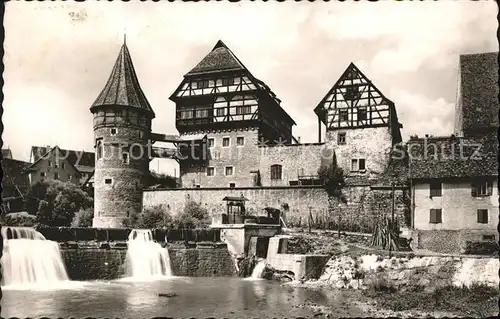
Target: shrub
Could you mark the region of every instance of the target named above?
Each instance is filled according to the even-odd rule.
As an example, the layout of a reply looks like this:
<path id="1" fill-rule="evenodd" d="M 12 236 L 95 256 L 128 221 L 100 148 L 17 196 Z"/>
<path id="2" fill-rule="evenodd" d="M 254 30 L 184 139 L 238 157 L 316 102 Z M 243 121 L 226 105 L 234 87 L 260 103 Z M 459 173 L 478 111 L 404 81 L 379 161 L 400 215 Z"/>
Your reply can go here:
<path id="1" fill-rule="evenodd" d="M 210 216 L 207 209 L 201 206 L 201 204 L 191 200 L 186 203 L 184 208 L 182 212 L 174 218 L 173 222 L 175 227 L 181 229 L 205 228 L 209 226 L 211 222 Z"/>
<path id="2" fill-rule="evenodd" d="M 22 216 L 12 215 L 14 216 L 8 215 L 2 215 L 0 218 L 0 224 L 4 226 L 8 226 L 27 227 L 35 227 L 37 224 L 35 216 Z"/>
<path id="3" fill-rule="evenodd" d="M 94 215 L 94 212 L 92 208 L 88 208 L 86 209 L 81 209 L 77 212 L 75 214 L 71 223 L 71 227 L 92 227 L 92 223 Z"/>
<path id="4" fill-rule="evenodd" d="M 137 214 L 133 214 L 129 219 L 124 221 L 124 226 L 132 228 L 144 228 L 148 229 L 163 228 L 170 228 L 172 225 L 172 218 L 168 212 L 168 210 L 162 205 L 153 205 L 155 206 L 145 207 L 142 212 Z"/>

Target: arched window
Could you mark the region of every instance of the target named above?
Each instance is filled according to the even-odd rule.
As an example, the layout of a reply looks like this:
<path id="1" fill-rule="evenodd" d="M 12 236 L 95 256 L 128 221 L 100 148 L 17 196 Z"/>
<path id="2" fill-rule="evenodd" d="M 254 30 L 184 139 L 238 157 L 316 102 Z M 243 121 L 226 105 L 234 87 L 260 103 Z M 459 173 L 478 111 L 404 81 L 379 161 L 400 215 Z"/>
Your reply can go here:
<path id="1" fill-rule="evenodd" d="M 271 166 L 271 180 L 281 180 L 282 178 L 282 166 L 278 164 L 275 164 Z"/>

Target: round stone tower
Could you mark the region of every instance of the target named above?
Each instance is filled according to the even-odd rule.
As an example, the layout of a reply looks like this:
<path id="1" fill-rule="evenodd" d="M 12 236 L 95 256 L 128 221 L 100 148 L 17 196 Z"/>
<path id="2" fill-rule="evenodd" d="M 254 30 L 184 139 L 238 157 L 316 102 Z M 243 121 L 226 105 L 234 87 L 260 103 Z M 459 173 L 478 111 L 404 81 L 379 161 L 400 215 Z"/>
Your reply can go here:
<path id="1" fill-rule="evenodd" d="M 94 196 L 94 210 L 93 227 L 117 228 L 124 227 L 124 223 L 132 214 L 142 212 L 142 190 L 149 172 L 149 159 L 148 142 L 151 132 L 151 123 L 155 115 L 139 84 L 126 43 L 124 43 L 106 85 L 90 109 L 93 115 L 94 145 L 95 149 Z"/>

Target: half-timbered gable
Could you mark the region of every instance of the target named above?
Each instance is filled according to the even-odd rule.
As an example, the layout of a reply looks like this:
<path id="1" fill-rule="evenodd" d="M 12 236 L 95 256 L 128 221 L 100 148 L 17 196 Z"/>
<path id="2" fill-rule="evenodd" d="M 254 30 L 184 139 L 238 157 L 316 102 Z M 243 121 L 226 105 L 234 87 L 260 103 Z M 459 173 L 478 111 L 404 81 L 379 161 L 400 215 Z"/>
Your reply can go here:
<path id="1" fill-rule="evenodd" d="M 181 135 L 197 131 L 210 131 L 224 129 L 228 130 L 254 127 L 258 128 L 259 138 L 271 144 L 277 140 L 293 142 L 292 127 L 295 123 L 291 117 L 284 111 L 280 104 L 281 102 L 265 83 L 254 77 L 251 73 L 222 41 L 219 41 L 209 54 L 189 72 L 184 77 L 183 81 L 169 99 L 176 103 L 176 126 Z"/>

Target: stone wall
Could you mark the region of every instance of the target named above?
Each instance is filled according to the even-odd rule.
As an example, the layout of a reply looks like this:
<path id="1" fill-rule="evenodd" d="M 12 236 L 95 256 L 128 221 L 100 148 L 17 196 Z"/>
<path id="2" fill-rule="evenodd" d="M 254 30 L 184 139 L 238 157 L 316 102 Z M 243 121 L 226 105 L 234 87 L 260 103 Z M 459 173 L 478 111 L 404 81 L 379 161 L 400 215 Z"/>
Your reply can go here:
<path id="1" fill-rule="evenodd" d="M 110 250 L 100 249 L 61 249 L 61 253 L 67 269 L 68 275 L 71 280 L 111 280 L 120 278 L 124 276 L 124 265 L 126 254 L 126 250 L 122 249 L 114 249 Z"/>
<path id="2" fill-rule="evenodd" d="M 132 125 L 126 122 L 121 113 L 116 115 L 116 123 L 101 123 L 99 119 L 103 117 L 104 110 L 97 113 L 94 120 L 94 133 L 95 143 L 102 142 L 102 157 L 96 160 L 95 164 L 94 183 L 95 190 L 93 227 L 122 227 L 123 220 L 127 219 L 131 214 L 140 212 L 142 208 L 142 191 L 145 180 L 145 175 L 149 172 L 148 139 L 151 132 L 151 121 L 146 119 L 145 123 Z M 138 119 L 136 111 L 129 110 L 128 117 Z M 128 162 L 123 162 L 123 156 L 126 152 L 130 155 Z M 111 183 L 107 184 L 105 180 L 111 180 Z M 111 129 L 117 130 L 112 134 Z M 106 110 L 107 113 L 115 111 Z"/>
<path id="3" fill-rule="evenodd" d="M 70 279 L 82 281 L 87 280 L 112 280 L 122 278 L 125 274 L 125 262 L 127 250 L 123 249 L 61 249 L 62 256 Z M 173 274 L 175 276 L 203 277 L 222 276 L 232 276 L 236 274 L 234 263 L 227 249 L 228 248 L 206 248 L 186 249 L 170 248 L 169 252 Z"/>
<path id="4" fill-rule="evenodd" d="M 289 209 L 284 211 L 284 218 L 286 223 L 291 225 L 302 223 L 306 220 L 310 209 L 313 215 L 327 214 L 328 202 L 327 195 L 323 188 L 318 186 L 294 186 L 292 187 L 261 187 L 239 188 L 181 189 L 157 190 L 144 190 L 143 201 L 145 207 L 161 204 L 168 205 L 172 215 L 180 213 L 188 200 L 193 200 L 200 203 L 207 208 L 211 215 L 216 215 L 226 212 L 226 206 L 222 199 L 226 196 L 244 196 L 250 200 L 246 204 L 248 214 L 261 213 L 265 207 L 273 207 L 280 208 L 286 203 Z"/>
<path id="5" fill-rule="evenodd" d="M 416 246 L 420 249 L 424 249 L 442 253 L 460 254 L 465 252 L 466 244 L 467 241 L 471 241 L 475 242 L 482 241 L 484 235 L 489 235 L 498 236 L 498 232 L 495 228 L 490 230 L 416 230 L 414 233 L 413 238 L 416 242 Z"/>
<path id="6" fill-rule="evenodd" d="M 221 248 L 207 249 L 200 248 L 198 249 L 169 249 L 172 271 L 175 276 L 202 277 L 210 277 L 233 276 L 237 275 L 235 265 L 227 248 Z"/>

